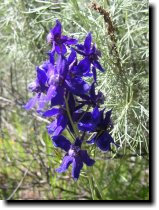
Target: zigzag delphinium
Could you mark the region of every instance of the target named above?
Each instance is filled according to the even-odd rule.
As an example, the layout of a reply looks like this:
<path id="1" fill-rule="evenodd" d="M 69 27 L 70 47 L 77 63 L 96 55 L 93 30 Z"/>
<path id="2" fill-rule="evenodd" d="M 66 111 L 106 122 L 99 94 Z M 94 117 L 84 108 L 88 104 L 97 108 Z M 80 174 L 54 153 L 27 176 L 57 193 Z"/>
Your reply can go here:
<path id="1" fill-rule="evenodd" d="M 87 150 L 80 149 L 84 143 L 89 145 L 94 144 L 102 151 L 111 151 L 111 143 L 117 146 L 109 133 L 112 127 L 111 114 L 111 110 L 105 113 L 105 109 L 100 110 L 100 105 L 104 103 L 104 97 L 102 92 L 95 90 L 97 79 L 96 68 L 102 72 L 105 71 L 99 62 L 99 57 L 101 57 L 101 53 L 92 42 L 92 37 L 91 33 L 88 33 L 83 44 L 77 44 L 79 40 L 62 35 L 62 28 L 61 24 L 57 19 L 55 27 L 51 29 L 47 37 L 47 41 L 52 47 L 48 53 L 49 59 L 40 66 L 36 68 L 37 75 L 35 81 L 29 85 L 29 89 L 36 94 L 32 97 L 24 107 L 25 109 L 29 110 L 36 106 L 39 114 L 44 117 L 50 117 L 55 116 L 55 120 L 46 127 L 51 138 L 54 146 L 60 148 L 66 152 L 61 165 L 56 171 L 60 173 L 65 172 L 72 163 L 72 176 L 76 181 L 79 177 L 80 173 L 84 163 L 88 166 L 92 166 L 95 162 L 92 158 L 89 157 Z M 75 142 L 72 142 L 63 136 L 62 133 L 67 128 Z M 92 84 L 90 84 L 83 79 L 88 77 L 92 79 Z M 88 135 L 92 136 L 94 134 L 92 138 L 88 141 Z M 82 55 L 83 57 L 80 61 L 78 58 Z M 47 111 L 46 107 L 50 107 Z"/>

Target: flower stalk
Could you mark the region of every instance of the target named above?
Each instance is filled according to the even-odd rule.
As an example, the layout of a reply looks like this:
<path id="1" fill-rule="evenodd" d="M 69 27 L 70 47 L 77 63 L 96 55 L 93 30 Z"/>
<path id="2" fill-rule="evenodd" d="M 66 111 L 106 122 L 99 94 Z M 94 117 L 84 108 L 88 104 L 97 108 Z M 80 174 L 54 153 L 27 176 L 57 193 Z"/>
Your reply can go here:
<path id="1" fill-rule="evenodd" d="M 74 131 L 75 135 L 76 138 L 80 138 L 80 136 L 79 132 L 77 128 L 77 125 L 73 122 L 70 112 L 68 102 L 68 98 L 67 98 L 64 96 L 66 106 L 66 110 L 71 124 Z"/>

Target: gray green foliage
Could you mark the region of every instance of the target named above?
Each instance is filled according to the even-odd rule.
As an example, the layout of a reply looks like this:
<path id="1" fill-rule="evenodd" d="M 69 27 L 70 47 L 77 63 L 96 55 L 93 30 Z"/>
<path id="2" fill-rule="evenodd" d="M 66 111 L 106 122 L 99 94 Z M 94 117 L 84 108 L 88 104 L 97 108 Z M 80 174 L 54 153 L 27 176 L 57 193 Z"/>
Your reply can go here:
<path id="1" fill-rule="evenodd" d="M 148 25 L 149 21 L 148 0 L 101 0 L 96 3 L 110 13 L 110 18 L 113 24 L 115 41 L 112 41 L 112 35 L 108 30 L 109 24 L 104 21 L 104 17 L 96 10 L 92 6 L 92 2 L 83 0 L 32 0 L 28 1 L 20 0 L 2 0 L 0 4 L 0 133 L 0 199 L 60 199 L 67 200 L 71 199 L 106 200 L 145 200 L 149 199 L 148 188 L 149 183 L 148 180 L 149 171 L 148 167 L 149 131 L 149 106 L 148 102 L 149 94 L 149 30 Z M 95 155 L 97 160 L 95 166 L 91 169 L 85 167 L 78 182 L 74 182 L 71 178 L 71 174 L 60 175 L 55 173 L 55 169 L 59 165 L 62 154 L 60 150 L 55 150 L 45 128 L 47 121 L 40 118 L 33 112 L 27 113 L 22 107 L 31 95 L 28 95 L 27 86 L 33 79 L 35 75 L 35 66 L 39 65 L 47 58 L 46 53 L 49 48 L 46 42 L 46 36 L 50 28 L 54 25 L 56 18 L 62 22 L 64 34 L 72 35 L 82 41 L 86 34 L 91 31 L 95 42 L 102 53 L 102 57 L 101 62 L 107 70 L 105 74 L 98 72 L 98 88 L 102 90 L 105 96 L 105 104 L 108 109 L 113 107 L 113 117 L 114 127 L 112 134 L 115 140 L 121 147 L 116 151 L 114 147 L 114 153 L 103 153 L 101 157 L 93 146 L 90 155 Z M 64 134 L 69 138 L 69 133 Z"/>

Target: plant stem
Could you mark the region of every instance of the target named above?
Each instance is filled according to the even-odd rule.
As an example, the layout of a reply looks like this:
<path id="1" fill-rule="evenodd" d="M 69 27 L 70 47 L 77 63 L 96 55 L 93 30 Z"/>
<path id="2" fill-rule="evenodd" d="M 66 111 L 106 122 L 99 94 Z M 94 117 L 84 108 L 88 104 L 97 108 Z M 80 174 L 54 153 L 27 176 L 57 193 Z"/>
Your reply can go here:
<path id="1" fill-rule="evenodd" d="M 78 132 L 77 125 L 73 122 L 69 108 L 68 102 L 68 98 L 66 99 L 65 95 L 64 97 L 66 105 L 66 110 L 71 124 L 74 131 L 75 135 L 76 138 L 80 137 L 79 130 Z"/>

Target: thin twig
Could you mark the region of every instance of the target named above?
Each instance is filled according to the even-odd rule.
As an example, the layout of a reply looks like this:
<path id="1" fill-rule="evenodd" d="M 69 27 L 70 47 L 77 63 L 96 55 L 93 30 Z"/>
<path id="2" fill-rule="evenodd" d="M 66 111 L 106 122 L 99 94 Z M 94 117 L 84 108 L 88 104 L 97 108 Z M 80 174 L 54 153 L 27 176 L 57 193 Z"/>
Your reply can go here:
<path id="1" fill-rule="evenodd" d="M 24 175 L 15 189 L 7 199 L 8 200 L 10 200 L 14 195 L 20 187 L 22 185 L 23 181 L 24 180 L 26 176 L 29 171 L 30 168 L 33 161 L 33 159 L 29 165 L 28 169 L 25 171 Z"/>

